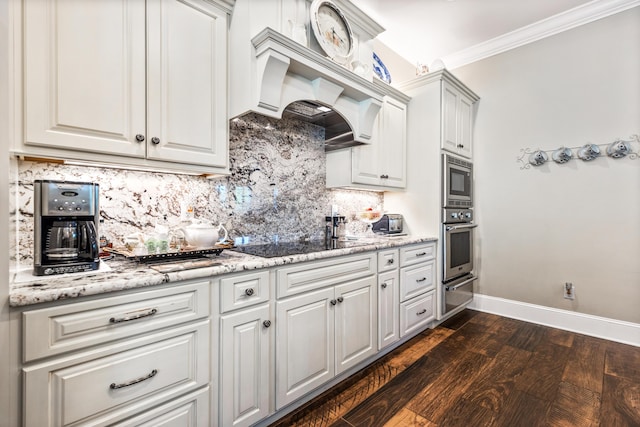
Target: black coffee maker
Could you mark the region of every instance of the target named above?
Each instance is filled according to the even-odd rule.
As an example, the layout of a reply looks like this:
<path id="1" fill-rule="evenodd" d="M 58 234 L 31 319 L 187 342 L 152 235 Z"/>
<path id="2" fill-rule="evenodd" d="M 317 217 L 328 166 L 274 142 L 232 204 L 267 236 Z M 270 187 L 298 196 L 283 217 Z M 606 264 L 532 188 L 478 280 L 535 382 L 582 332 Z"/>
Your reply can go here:
<path id="1" fill-rule="evenodd" d="M 38 276 L 95 270 L 99 268 L 99 251 L 97 226 L 99 218 L 99 185 L 94 183 L 43 180 L 34 180 L 34 275 Z"/>

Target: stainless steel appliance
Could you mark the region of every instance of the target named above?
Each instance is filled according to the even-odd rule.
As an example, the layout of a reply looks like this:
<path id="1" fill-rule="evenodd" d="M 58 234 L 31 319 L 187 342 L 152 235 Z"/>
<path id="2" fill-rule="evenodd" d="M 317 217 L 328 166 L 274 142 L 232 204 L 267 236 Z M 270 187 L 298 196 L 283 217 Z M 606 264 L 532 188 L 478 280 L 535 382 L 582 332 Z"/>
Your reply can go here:
<path id="1" fill-rule="evenodd" d="M 442 154 L 443 168 L 443 207 L 448 208 L 471 208 L 473 205 L 473 166 L 471 162 L 466 161 L 446 153 Z"/>
<path id="2" fill-rule="evenodd" d="M 99 216 L 99 185 L 92 183 L 44 180 L 34 180 L 34 274 L 40 276 L 94 270 L 99 268 L 99 251 L 97 227 Z"/>
<path id="3" fill-rule="evenodd" d="M 403 229 L 403 219 L 402 215 L 398 214 L 384 214 L 379 221 L 372 224 L 372 232 L 379 234 L 398 234 L 402 233 Z"/>
<path id="4" fill-rule="evenodd" d="M 463 307 L 473 299 L 473 291 L 472 282 L 477 278 L 472 274 L 474 266 L 474 229 L 478 225 L 473 223 L 473 209 L 458 209 L 444 208 L 443 213 L 443 228 L 442 232 L 443 238 L 443 285 L 441 307 L 441 318 Z"/>

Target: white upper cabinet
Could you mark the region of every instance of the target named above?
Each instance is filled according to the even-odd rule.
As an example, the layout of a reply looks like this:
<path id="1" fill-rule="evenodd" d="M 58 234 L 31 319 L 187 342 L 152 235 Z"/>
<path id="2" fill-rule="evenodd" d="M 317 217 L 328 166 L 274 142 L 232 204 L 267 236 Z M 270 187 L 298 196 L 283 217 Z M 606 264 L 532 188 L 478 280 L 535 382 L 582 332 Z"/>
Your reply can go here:
<path id="1" fill-rule="evenodd" d="M 443 122 L 441 148 L 446 150 L 468 158 L 472 158 L 472 144 L 474 104 L 477 100 L 465 94 L 464 92 L 445 80 L 442 83 L 442 106 Z"/>
<path id="2" fill-rule="evenodd" d="M 374 125 L 371 145 L 363 145 L 347 149 L 332 151 L 327 153 L 327 187 L 350 187 L 368 189 L 403 189 L 406 185 L 406 152 L 407 130 L 407 105 L 410 98 L 398 91 L 391 93 L 392 87 L 386 87 L 390 93 L 383 98 L 383 104 Z"/>
<path id="3" fill-rule="evenodd" d="M 15 151 L 21 154 L 99 162 L 215 172 L 225 172 L 228 163 L 227 74 L 227 48 L 228 10 L 204 0 L 165 0 L 120 2 L 108 0 L 85 2 L 54 1 L 24 1 L 24 61 L 25 141 Z"/>

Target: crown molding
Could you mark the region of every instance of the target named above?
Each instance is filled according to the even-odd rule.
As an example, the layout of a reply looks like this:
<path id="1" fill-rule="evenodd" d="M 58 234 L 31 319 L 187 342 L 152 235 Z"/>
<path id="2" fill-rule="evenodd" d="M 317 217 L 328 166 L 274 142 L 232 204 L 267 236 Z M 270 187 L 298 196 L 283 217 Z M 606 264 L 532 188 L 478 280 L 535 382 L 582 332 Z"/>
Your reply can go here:
<path id="1" fill-rule="evenodd" d="M 640 6 L 640 0 L 594 0 L 583 5 L 545 19 L 495 38 L 441 58 L 448 69 L 454 69 L 507 51 L 545 38 L 635 7 Z"/>

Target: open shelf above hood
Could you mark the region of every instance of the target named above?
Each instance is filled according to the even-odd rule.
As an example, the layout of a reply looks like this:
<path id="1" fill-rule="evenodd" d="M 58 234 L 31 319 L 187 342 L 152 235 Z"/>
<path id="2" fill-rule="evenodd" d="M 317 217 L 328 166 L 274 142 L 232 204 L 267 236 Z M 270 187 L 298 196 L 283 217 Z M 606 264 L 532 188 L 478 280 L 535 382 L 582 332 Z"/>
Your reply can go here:
<path id="1" fill-rule="evenodd" d="M 250 66 L 240 73 L 231 69 L 232 88 L 235 94 L 230 97 L 231 116 L 236 117 L 251 111 L 275 118 L 281 118 L 286 107 L 294 101 L 312 101 L 329 107 L 341 116 L 353 133 L 352 138 L 353 144 L 370 143 L 374 121 L 381 107 L 384 94 L 375 84 L 357 75 L 341 65 L 296 42 L 288 37 L 268 27 L 251 39 L 252 50 Z M 237 80 L 233 83 L 234 78 L 239 79 L 241 75 L 245 81 Z"/>

